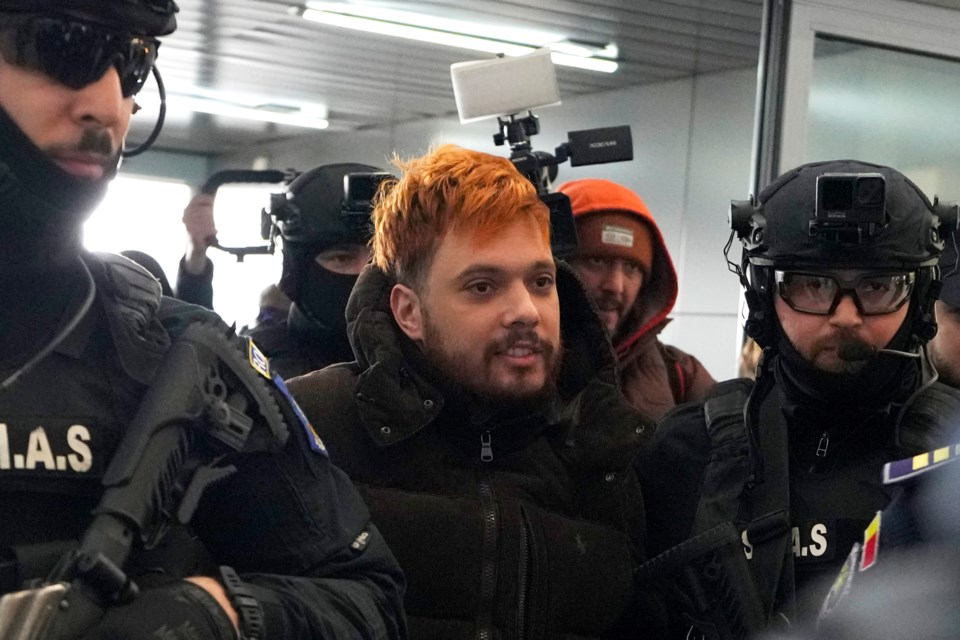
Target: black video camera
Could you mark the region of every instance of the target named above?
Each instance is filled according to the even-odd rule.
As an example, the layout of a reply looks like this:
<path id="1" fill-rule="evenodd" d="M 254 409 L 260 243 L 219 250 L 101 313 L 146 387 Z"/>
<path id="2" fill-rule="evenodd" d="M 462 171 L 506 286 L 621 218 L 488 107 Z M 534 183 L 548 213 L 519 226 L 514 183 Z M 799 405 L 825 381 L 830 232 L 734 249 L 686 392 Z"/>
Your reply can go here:
<path id="1" fill-rule="evenodd" d="M 817 177 L 816 207 L 814 216 L 809 225 L 810 236 L 822 235 L 836 242 L 847 243 L 860 243 L 880 232 L 887 220 L 884 175 L 877 173 L 827 173 Z"/>
<path id="2" fill-rule="evenodd" d="M 542 201 L 549 207 L 550 215 L 552 251 L 556 257 L 565 258 L 575 252 L 579 243 L 573 214 L 569 199 L 565 194 L 550 191 L 550 187 L 558 172 L 558 165 L 570 159 L 571 166 L 579 166 L 633 160 L 632 134 L 629 125 L 568 132 L 568 141 L 555 148 L 555 154 L 533 150 L 529 137 L 539 133 L 539 119 L 529 110 L 526 117 L 518 118 L 515 114 L 498 120 L 500 131 L 493 136 L 495 145 L 501 146 L 509 141 L 511 149 L 511 160 L 520 172 L 534 184 Z"/>
<path id="3" fill-rule="evenodd" d="M 387 172 L 372 172 L 370 173 L 351 173 L 344 176 L 344 196 L 341 202 L 341 218 L 350 228 L 362 230 L 370 226 L 374 202 L 380 190 L 382 183 L 395 177 Z"/>
<path id="4" fill-rule="evenodd" d="M 371 228 L 371 215 L 380 186 L 386 180 L 394 178 L 392 174 L 385 172 L 355 172 L 344 175 L 342 195 L 339 199 L 340 219 L 344 225 L 355 231 L 366 232 Z M 297 198 L 288 191 L 271 194 L 270 207 L 262 212 L 262 229 L 276 235 L 278 232 L 288 241 L 309 243 L 319 231 L 316 220 L 311 221 L 309 216 L 305 216 L 297 202 Z M 263 238 L 268 239 L 265 231 Z"/>

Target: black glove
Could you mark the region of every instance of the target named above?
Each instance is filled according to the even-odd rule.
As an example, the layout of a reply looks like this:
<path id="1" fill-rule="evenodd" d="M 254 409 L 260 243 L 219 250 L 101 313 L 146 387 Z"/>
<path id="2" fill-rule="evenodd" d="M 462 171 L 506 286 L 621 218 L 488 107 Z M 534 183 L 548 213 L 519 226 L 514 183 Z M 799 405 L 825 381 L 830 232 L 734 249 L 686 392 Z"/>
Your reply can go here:
<path id="1" fill-rule="evenodd" d="M 101 620 L 84 634 L 80 640 L 235 640 L 237 633 L 227 614 L 212 596 L 203 589 L 188 581 L 179 581 L 162 587 L 144 591 L 131 603 L 109 609 Z"/>

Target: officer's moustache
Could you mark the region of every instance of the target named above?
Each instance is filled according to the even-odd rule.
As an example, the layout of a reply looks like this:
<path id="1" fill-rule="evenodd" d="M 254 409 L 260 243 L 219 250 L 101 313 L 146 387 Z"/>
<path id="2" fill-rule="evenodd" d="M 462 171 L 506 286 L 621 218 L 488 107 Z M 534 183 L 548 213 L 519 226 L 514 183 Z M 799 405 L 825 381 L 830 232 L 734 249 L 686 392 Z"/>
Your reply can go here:
<path id="1" fill-rule="evenodd" d="M 853 362 L 867 360 L 876 355 L 878 350 L 874 347 L 865 343 L 857 341 L 858 342 L 845 342 L 838 347 L 837 352 L 837 356 L 844 361 Z"/>

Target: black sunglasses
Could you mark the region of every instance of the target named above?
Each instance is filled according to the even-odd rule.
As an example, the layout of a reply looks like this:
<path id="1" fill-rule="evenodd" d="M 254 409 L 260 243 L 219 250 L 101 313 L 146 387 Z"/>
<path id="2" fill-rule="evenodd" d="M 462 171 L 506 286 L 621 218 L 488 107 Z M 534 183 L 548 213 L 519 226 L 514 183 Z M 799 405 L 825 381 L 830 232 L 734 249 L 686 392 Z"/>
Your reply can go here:
<path id="1" fill-rule="evenodd" d="M 800 272 L 775 270 L 775 277 L 779 295 L 793 310 L 808 314 L 827 315 L 833 314 L 844 295 L 850 294 L 860 314 L 866 316 L 891 313 L 902 307 L 909 299 L 915 283 L 914 272 L 900 273 L 866 273 L 851 279 L 841 279 L 837 274 Z"/>
<path id="2" fill-rule="evenodd" d="M 43 73 L 70 88 L 76 90 L 95 82 L 112 66 L 118 70 L 123 97 L 130 97 L 140 91 L 149 75 L 157 56 L 159 41 L 148 37 L 136 36 L 99 25 L 64 18 L 32 15 L 0 16 L 0 54 L 9 63 Z"/>

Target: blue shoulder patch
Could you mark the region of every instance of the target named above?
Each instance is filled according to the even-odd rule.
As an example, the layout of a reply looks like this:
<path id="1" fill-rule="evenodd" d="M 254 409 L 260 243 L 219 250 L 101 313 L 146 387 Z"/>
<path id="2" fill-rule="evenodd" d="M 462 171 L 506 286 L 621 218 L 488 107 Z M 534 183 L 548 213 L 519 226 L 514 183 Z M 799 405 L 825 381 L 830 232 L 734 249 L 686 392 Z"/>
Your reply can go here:
<path id="1" fill-rule="evenodd" d="M 278 389 L 288 401 L 299 421 L 306 435 L 311 450 L 325 456 L 329 456 L 327 450 L 322 440 L 290 393 L 284 382 L 278 373 L 273 376 L 273 382 Z"/>
<path id="2" fill-rule="evenodd" d="M 265 354 L 259 349 L 251 338 L 247 338 L 248 348 L 248 356 L 249 362 L 252 368 L 268 380 L 272 380 L 270 370 L 269 361 Z"/>
<path id="3" fill-rule="evenodd" d="M 920 475 L 960 459 L 960 443 L 944 447 L 908 458 L 886 463 L 883 470 L 883 484 L 894 484 Z"/>

